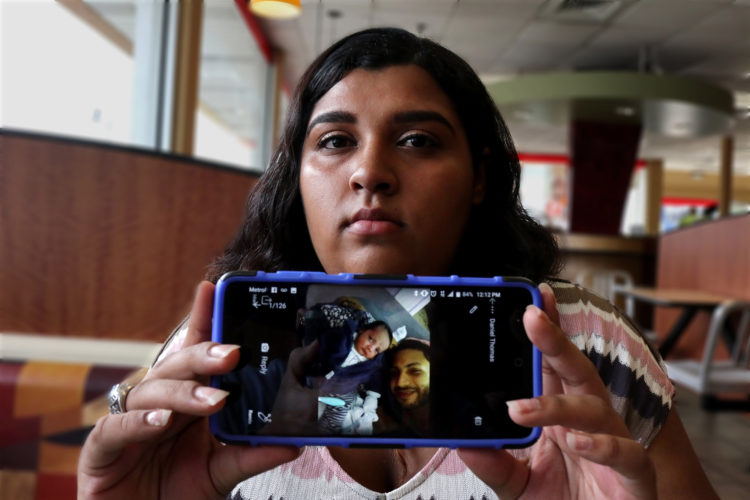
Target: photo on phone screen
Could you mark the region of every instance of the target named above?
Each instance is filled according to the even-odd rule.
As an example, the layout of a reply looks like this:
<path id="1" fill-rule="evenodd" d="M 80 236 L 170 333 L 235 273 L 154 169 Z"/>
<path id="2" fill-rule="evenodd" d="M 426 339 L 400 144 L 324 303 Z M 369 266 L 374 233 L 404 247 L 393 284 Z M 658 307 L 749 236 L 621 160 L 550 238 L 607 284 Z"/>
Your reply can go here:
<path id="1" fill-rule="evenodd" d="M 525 333 L 521 319 L 527 305 L 534 301 L 529 286 L 477 286 L 412 284 L 407 281 L 382 285 L 237 280 L 219 286 L 220 322 L 215 322 L 214 340 L 240 345 L 240 362 L 233 372 L 214 379 L 213 385 L 231 392 L 223 409 L 211 419 L 212 430 L 223 440 L 234 442 L 264 442 L 263 437 L 301 438 L 303 443 L 398 442 L 413 439 L 430 441 L 523 440 L 533 431 L 510 421 L 505 401 L 535 396 L 540 391 L 536 352 Z"/>

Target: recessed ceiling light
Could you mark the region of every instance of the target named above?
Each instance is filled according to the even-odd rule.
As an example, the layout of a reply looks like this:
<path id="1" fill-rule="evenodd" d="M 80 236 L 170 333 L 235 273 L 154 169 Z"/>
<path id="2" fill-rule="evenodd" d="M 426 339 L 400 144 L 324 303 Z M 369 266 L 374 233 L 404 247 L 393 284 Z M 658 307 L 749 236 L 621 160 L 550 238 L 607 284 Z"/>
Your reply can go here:
<path id="1" fill-rule="evenodd" d="M 615 108 L 615 112 L 617 115 L 629 117 L 633 116 L 637 113 L 636 112 L 635 108 L 631 106 L 619 106 Z"/>
<path id="2" fill-rule="evenodd" d="M 533 117 L 533 113 L 527 109 L 518 109 L 513 111 L 513 116 L 517 119 L 523 121 L 530 121 Z"/>
<path id="3" fill-rule="evenodd" d="M 690 122 L 682 121 L 675 121 L 670 124 L 670 128 L 672 132 L 677 135 L 687 134 L 692 129 L 692 125 Z"/>

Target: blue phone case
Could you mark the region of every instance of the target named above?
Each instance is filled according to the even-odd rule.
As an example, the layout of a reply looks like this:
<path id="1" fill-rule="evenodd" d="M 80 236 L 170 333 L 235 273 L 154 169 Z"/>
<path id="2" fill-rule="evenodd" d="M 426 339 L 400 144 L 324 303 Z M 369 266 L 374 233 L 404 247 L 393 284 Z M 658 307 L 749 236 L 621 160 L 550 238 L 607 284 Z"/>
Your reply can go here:
<path id="1" fill-rule="evenodd" d="M 496 289 L 499 297 L 503 290 L 520 289 L 528 291 L 534 304 L 542 308 L 542 299 L 538 288 L 530 281 L 524 278 L 508 277 L 476 278 L 452 276 L 375 275 L 345 274 L 331 275 L 319 272 L 287 271 L 269 273 L 259 272 L 228 272 L 218 281 L 215 294 L 212 330 L 212 341 L 222 343 L 225 339 L 225 318 L 224 311 L 227 304 L 227 290 L 234 284 L 240 283 L 247 284 L 248 290 L 266 290 L 269 294 L 272 286 L 275 294 L 278 288 L 288 293 L 299 285 L 332 285 L 350 287 L 368 287 L 373 285 L 393 289 L 405 289 L 416 297 L 420 294 L 451 293 L 454 288 L 465 295 L 473 294 L 472 289 L 477 287 L 484 288 L 483 294 L 488 294 L 487 288 Z M 451 448 L 462 447 L 519 448 L 531 445 L 541 435 L 541 428 L 522 428 L 525 434 L 508 437 L 423 437 L 379 435 L 375 436 L 345 435 L 270 435 L 228 431 L 219 411 L 210 417 L 210 429 L 219 440 L 230 443 L 256 445 L 268 445 L 368 447 L 447 447 Z M 529 342 L 532 378 L 529 382 L 532 392 L 524 397 L 534 397 L 542 395 L 541 353 Z M 273 295 L 261 295 L 261 300 L 253 293 L 252 303 L 248 300 L 248 308 L 274 307 Z M 222 387 L 223 376 L 213 376 L 211 383 L 214 387 Z M 270 418 L 262 412 L 255 412 L 260 417 Z M 439 288 L 441 292 L 436 292 L 429 287 Z M 429 294 L 425 299 L 430 300 Z"/>

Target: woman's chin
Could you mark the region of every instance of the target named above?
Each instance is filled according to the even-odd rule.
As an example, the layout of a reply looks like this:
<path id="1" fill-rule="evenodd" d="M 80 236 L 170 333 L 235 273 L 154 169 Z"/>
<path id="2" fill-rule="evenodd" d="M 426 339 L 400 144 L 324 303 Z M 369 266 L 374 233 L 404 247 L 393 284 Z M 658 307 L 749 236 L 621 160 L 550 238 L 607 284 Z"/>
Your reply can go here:
<path id="1" fill-rule="evenodd" d="M 433 268 L 412 262 L 389 262 L 373 260 L 366 260 L 368 261 L 353 262 L 331 270 L 326 269 L 329 274 L 345 273 L 360 274 L 401 275 L 411 274 L 424 276 L 429 275 L 435 276 L 445 274 L 444 272 L 438 271 Z"/>
<path id="2" fill-rule="evenodd" d="M 346 249 L 328 253 L 333 257 L 322 263 L 327 273 L 332 274 L 343 273 L 366 274 L 386 274 L 445 275 L 449 268 L 448 257 L 443 258 L 436 251 L 420 251 L 412 244 L 389 245 L 385 244 L 371 244 L 367 245 L 348 245 Z"/>

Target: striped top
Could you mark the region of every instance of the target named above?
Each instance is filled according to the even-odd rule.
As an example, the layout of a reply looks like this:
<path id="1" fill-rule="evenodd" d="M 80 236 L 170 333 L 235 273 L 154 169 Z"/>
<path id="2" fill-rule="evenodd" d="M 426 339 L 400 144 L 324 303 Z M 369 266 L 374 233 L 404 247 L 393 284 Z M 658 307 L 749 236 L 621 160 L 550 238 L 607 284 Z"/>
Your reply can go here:
<path id="1" fill-rule="evenodd" d="M 609 391 L 612 404 L 627 424 L 634 439 L 646 446 L 652 442 L 666 419 L 671 406 L 674 389 L 667 377 L 661 359 L 645 342 L 633 323 L 607 301 L 580 287 L 566 282 L 556 281 L 550 283 L 555 293 L 561 326 L 575 345 L 585 353 L 594 364 Z M 273 500 L 318 499 L 426 500 L 431 499 L 496 499 L 496 495 L 463 464 L 455 450 L 440 449 L 419 473 L 395 490 L 384 493 L 374 492 L 355 482 L 336 462 L 325 447 L 307 447 L 297 459 L 267 472 L 248 479 L 237 485 L 228 498 Z"/>

